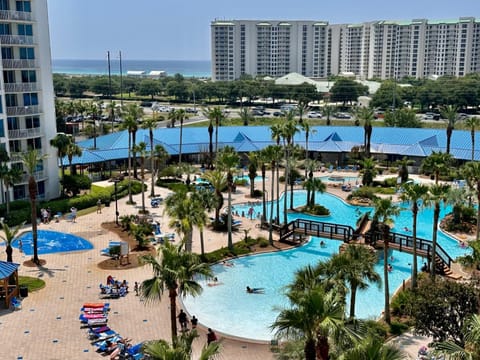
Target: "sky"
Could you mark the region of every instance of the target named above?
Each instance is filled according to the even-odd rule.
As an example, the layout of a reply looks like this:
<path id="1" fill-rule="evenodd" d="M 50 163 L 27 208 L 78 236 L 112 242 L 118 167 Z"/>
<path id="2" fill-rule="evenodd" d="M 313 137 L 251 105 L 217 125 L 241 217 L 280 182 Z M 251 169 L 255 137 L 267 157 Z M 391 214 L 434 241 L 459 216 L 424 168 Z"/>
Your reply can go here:
<path id="1" fill-rule="evenodd" d="M 434 20 L 447 19 L 457 19 L 462 16 L 471 16 L 480 18 L 480 0 L 474 0 L 274 0 L 135 0 L 48 0 L 52 59 L 104 59 L 107 49 L 115 53 L 121 50 L 123 59 L 140 60 L 210 60 L 210 25 L 213 20 L 253 20 L 257 19 L 288 20 L 321 20 L 336 24 L 341 23 L 355 23 L 378 20 L 408 20 L 422 18 Z"/>

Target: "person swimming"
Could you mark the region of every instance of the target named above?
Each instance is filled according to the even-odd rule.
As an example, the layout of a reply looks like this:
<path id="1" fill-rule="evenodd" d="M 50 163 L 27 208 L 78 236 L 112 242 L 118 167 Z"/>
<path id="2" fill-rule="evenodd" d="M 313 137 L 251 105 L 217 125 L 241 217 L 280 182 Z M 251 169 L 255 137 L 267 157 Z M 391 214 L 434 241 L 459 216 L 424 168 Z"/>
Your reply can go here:
<path id="1" fill-rule="evenodd" d="M 213 282 L 210 282 L 206 284 L 209 286 L 215 286 L 223 284 L 217 280 L 219 279 L 216 277 L 215 277 L 213 278 Z"/>
<path id="2" fill-rule="evenodd" d="M 320 247 L 324 248 L 325 246 L 326 248 L 326 243 L 322 240 L 320 243 Z"/>
<path id="3" fill-rule="evenodd" d="M 246 288 L 247 293 L 255 293 L 259 294 L 264 293 L 264 288 L 250 288 L 248 285 Z"/>

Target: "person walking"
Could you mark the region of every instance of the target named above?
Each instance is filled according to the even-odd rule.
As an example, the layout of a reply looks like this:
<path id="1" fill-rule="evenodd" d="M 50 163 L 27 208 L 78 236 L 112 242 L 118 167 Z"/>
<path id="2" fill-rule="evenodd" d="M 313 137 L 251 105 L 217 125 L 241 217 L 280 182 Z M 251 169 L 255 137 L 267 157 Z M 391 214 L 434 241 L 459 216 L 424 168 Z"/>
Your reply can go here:
<path id="1" fill-rule="evenodd" d="M 196 329 L 198 322 L 198 317 L 197 319 L 195 315 L 193 315 L 191 320 L 190 321 L 192 326 L 192 330 L 195 329 Z"/>
<path id="2" fill-rule="evenodd" d="M 217 341 L 217 337 L 214 331 L 210 328 L 208 328 L 207 339 L 207 345 L 215 341 Z"/>
<path id="3" fill-rule="evenodd" d="M 97 214 L 101 214 L 102 212 L 102 203 L 101 199 L 98 199 L 97 204 Z"/>
<path id="4" fill-rule="evenodd" d="M 182 332 L 183 331 L 187 331 L 188 330 L 187 326 L 188 320 L 187 314 L 181 309 L 179 314 L 178 317 L 181 327 Z"/>

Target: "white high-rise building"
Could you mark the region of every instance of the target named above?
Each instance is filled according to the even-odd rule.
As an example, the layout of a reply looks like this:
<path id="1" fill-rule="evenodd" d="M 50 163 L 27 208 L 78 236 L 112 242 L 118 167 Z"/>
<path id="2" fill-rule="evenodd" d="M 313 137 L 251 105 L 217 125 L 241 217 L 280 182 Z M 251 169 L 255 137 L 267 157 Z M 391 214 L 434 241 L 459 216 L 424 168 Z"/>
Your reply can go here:
<path id="1" fill-rule="evenodd" d="M 211 25 L 212 43 L 212 80 L 234 80 L 245 74 L 253 75 L 282 76 L 290 72 L 297 72 L 305 76 L 319 78 L 345 73 L 353 73 L 359 78 L 401 78 L 407 76 L 419 78 L 435 75 L 463 76 L 469 73 L 480 71 L 480 20 L 473 17 L 463 17 L 456 20 L 432 21 L 424 19 L 415 19 L 411 21 L 375 21 L 357 24 L 330 24 L 324 21 L 277 21 L 251 20 L 213 21 Z"/>
<path id="2" fill-rule="evenodd" d="M 56 136 L 56 124 L 54 104 L 54 96 L 51 67 L 51 59 L 47 4 L 47 0 L 0 0 L 0 22 L 1 70 L 3 75 L 0 79 L 0 146 L 7 150 L 10 160 L 9 166 L 21 169 L 24 174 L 23 178 L 10 189 L 10 200 L 28 199 L 28 178 L 20 156 L 30 149 L 37 149 L 41 155 L 47 155 L 45 159 L 38 164 L 35 176 L 38 186 L 38 199 L 49 199 L 59 196 L 59 179 L 56 149 L 50 146 L 50 140 Z M 0 201 L 5 202 L 5 187 L 1 186 L 2 191 Z"/>

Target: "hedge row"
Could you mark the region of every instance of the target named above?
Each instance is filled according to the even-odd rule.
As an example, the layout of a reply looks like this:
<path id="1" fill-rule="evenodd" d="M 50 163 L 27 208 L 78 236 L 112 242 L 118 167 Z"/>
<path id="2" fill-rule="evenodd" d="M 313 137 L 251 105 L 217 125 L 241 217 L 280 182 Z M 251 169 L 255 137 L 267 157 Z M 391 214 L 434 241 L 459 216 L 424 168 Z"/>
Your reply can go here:
<path id="1" fill-rule="evenodd" d="M 70 212 L 70 208 L 74 207 L 80 210 L 96 206 L 98 199 L 104 204 L 108 206 L 110 202 L 115 200 L 115 188 L 113 183 L 110 187 L 101 187 L 93 185 L 89 193 L 70 198 L 64 198 L 47 201 L 37 201 L 37 216 L 40 216 L 40 208 L 50 208 L 52 215 L 59 213 L 63 214 Z M 30 201 L 20 200 L 22 201 L 15 201 L 10 203 L 10 213 L 6 215 L 6 204 L 0 205 L 0 215 L 9 226 L 15 226 L 23 222 L 30 223 L 31 217 Z M 128 195 L 128 180 L 123 180 L 117 184 L 118 199 Z M 141 182 L 136 181 L 132 181 L 131 189 L 133 194 L 137 194 L 141 192 Z"/>

